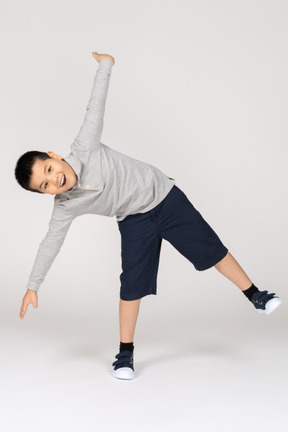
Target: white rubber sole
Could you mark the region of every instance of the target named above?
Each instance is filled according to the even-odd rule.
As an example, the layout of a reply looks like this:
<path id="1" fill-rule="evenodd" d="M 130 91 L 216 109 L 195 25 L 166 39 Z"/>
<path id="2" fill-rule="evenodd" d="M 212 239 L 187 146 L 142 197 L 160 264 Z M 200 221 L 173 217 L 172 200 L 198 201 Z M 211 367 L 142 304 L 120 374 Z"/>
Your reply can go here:
<path id="1" fill-rule="evenodd" d="M 268 315 L 270 314 L 282 304 L 282 300 L 279 298 L 273 298 L 267 302 L 265 310 L 259 309 L 256 310 L 260 313 L 265 313 Z"/>
<path id="2" fill-rule="evenodd" d="M 116 369 L 118 370 L 113 370 L 113 375 L 114 377 L 119 379 L 130 380 L 134 378 L 134 372 L 131 368 L 127 367 L 124 367 L 120 368 Z"/>

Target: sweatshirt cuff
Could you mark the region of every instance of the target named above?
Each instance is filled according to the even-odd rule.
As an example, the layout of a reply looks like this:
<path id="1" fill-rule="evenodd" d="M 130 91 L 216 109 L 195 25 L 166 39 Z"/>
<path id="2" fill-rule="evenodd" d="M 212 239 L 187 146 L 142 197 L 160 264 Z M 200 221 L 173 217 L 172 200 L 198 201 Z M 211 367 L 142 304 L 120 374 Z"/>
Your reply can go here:
<path id="1" fill-rule="evenodd" d="M 104 58 L 100 60 L 99 65 L 100 66 L 101 64 L 101 68 L 105 67 L 106 68 L 113 68 L 111 67 L 115 64 L 114 63 L 111 59 Z"/>
<path id="2" fill-rule="evenodd" d="M 26 288 L 27 289 L 29 289 L 37 292 L 39 289 L 40 285 L 37 283 L 29 282 Z"/>

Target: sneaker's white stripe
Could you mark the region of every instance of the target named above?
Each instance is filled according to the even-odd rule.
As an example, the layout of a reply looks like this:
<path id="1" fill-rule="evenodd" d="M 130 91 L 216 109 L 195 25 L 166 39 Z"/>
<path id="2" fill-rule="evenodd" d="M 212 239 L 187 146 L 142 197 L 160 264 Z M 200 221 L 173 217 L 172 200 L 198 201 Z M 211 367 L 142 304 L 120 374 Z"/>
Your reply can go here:
<path id="1" fill-rule="evenodd" d="M 280 298 L 273 298 L 267 302 L 265 309 L 265 313 L 268 315 L 270 314 L 281 305 L 282 301 Z"/>
<path id="2" fill-rule="evenodd" d="M 116 369 L 118 370 L 113 370 L 113 376 L 120 379 L 133 379 L 134 377 L 134 373 L 133 369 L 132 369 L 128 367 L 124 367 L 120 368 Z"/>

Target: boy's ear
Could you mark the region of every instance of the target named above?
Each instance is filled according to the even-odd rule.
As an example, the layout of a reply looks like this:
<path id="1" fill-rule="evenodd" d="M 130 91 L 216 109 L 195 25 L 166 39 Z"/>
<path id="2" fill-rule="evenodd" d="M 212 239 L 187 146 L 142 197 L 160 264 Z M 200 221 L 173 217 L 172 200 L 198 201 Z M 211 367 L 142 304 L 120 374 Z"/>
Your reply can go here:
<path id="1" fill-rule="evenodd" d="M 47 153 L 50 157 L 55 159 L 62 160 L 62 156 L 59 155 L 51 151 L 48 151 Z"/>

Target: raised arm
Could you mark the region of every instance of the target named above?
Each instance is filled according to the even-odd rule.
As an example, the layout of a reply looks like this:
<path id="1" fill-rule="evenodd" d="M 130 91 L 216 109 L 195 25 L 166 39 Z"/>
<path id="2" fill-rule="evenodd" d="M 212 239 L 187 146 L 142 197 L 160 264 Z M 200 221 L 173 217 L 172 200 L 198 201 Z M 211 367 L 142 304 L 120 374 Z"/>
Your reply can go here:
<path id="1" fill-rule="evenodd" d="M 93 86 L 84 121 L 77 136 L 74 141 L 73 145 L 78 149 L 83 150 L 95 148 L 99 147 L 103 128 L 105 107 L 111 73 L 114 62 L 108 58 L 101 58 L 94 81 Z"/>

